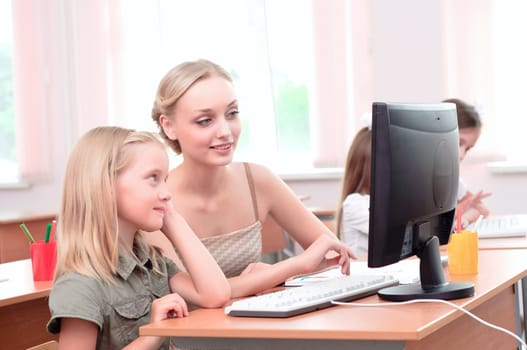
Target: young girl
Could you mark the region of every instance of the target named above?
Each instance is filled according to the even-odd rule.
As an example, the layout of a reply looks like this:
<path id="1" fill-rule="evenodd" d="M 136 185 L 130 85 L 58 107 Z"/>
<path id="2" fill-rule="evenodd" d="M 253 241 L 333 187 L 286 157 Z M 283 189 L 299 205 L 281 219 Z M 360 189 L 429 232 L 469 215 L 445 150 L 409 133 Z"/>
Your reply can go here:
<path id="1" fill-rule="evenodd" d="M 51 316 L 47 329 L 52 333 L 59 333 L 59 349 L 169 349 L 169 340 L 162 337 L 139 337 L 138 328 L 142 325 L 171 317 L 183 317 L 188 315 L 187 302 L 203 307 L 222 307 L 230 298 L 230 288 L 223 274 L 211 256 L 179 214 L 173 209 L 169 190 L 165 181 L 168 174 L 168 157 L 163 145 L 153 134 L 114 127 L 100 127 L 91 130 L 80 139 L 70 156 L 66 172 L 57 232 L 58 256 L 55 279 L 49 301 Z M 159 251 L 146 243 L 142 232 L 160 230 L 164 233 L 178 251 L 188 272 L 180 272 L 172 261 L 163 257 Z"/>
<path id="2" fill-rule="evenodd" d="M 344 174 L 342 184 L 341 195 L 337 211 L 337 215 L 336 219 L 337 227 L 336 231 L 338 236 L 341 240 L 352 248 L 356 255 L 364 257 L 368 251 L 369 214 L 371 159 L 371 148 L 372 134 L 369 127 L 363 127 L 356 135 L 348 151 Z"/>
<path id="3" fill-rule="evenodd" d="M 334 234 L 303 205 L 295 193 L 277 176 L 261 165 L 232 162 L 233 156 L 241 130 L 238 102 L 230 75 L 221 67 L 207 60 L 199 60 L 180 64 L 169 71 L 160 81 L 152 113 L 152 117 L 158 125 L 162 136 L 175 152 L 183 156 L 182 163 L 171 171 L 167 181 L 171 192 L 174 196 L 174 206 L 184 217 L 214 257 L 229 280 L 233 297 L 247 296 L 270 288 L 285 281 L 289 277 L 321 269 L 331 265 L 341 264 L 343 273 L 349 273 L 349 258 L 353 256 L 352 251 L 336 238 Z M 259 264 L 261 256 L 262 223 L 270 216 L 306 250 L 300 254 L 272 265 Z M 325 257 L 333 251 L 333 258 Z"/>
<path id="4" fill-rule="evenodd" d="M 460 162 L 462 162 L 469 150 L 475 146 L 480 136 L 481 132 L 482 124 L 480 116 L 475 107 L 459 99 L 452 98 L 442 101 L 452 103 L 456 104 L 457 113 L 459 136 L 459 152 Z M 475 221 L 480 215 L 487 216 L 489 212 L 488 208 L 483 204 L 482 200 L 492 194 L 481 191 L 475 194 L 469 191 L 460 177 L 458 195 L 458 206 L 462 211 L 462 222 L 464 227 Z"/>

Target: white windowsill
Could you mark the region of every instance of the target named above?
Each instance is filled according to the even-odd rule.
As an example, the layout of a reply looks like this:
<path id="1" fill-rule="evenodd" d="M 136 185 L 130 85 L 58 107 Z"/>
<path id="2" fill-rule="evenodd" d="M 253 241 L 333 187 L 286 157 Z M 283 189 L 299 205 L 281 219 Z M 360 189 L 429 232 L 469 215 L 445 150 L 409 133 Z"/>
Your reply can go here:
<path id="1" fill-rule="evenodd" d="M 299 171 L 281 172 L 279 171 L 277 172 L 280 178 L 281 178 L 285 181 L 293 181 L 326 180 L 340 180 L 343 175 L 343 168 L 315 168 L 311 169 L 307 169 Z"/>
<path id="2" fill-rule="evenodd" d="M 516 174 L 527 173 L 527 162 L 509 161 L 498 161 L 492 162 L 487 163 L 487 168 L 491 173 L 496 174 Z"/>
<path id="3" fill-rule="evenodd" d="M 31 187 L 31 184 L 22 180 L 17 180 L 19 181 L 6 182 L 2 183 L 1 181 L 0 184 L 0 190 L 18 190 L 27 189 Z"/>

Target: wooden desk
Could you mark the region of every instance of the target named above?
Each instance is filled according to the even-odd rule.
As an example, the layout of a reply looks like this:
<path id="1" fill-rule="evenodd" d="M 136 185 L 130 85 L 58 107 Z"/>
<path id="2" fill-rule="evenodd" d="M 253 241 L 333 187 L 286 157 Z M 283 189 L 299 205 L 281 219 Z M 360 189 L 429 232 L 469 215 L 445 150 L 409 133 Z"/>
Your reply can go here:
<path id="1" fill-rule="evenodd" d="M 174 336 L 176 345 L 183 347 L 246 349 L 285 349 L 289 350 L 312 349 L 466 349 L 515 349 L 517 344 L 512 337 L 484 326 L 463 313 L 444 304 L 423 303 L 396 306 L 367 308 L 339 306 L 285 319 L 231 317 L 224 315 L 223 309 L 202 309 L 191 312 L 189 317 L 166 320 L 139 328 L 141 335 Z M 486 320 L 517 333 L 517 305 L 516 282 L 527 275 L 527 250 L 485 250 L 480 252 L 479 274 L 452 278 L 459 281 L 474 281 L 476 289 L 476 296 L 452 301 Z M 383 302 L 376 296 L 371 296 L 359 302 Z"/>
<path id="2" fill-rule="evenodd" d="M 45 328 L 50 316 L 48 305 L 48 298 L 52 285 L 52 281 L 38 282 L 34 282 L 32 276 L 31 263 L 29 259 L 0 264 L 0 336 L 2 349 L 24 349 L 44 342 L 50 340 L 59 338 L 48 333 Z"/>
<path id="3" fill-rule="evenodd" d="M 523 237 L 492 238 L 478 239 L 478 246 L 479 250 L 512 249 L 527 249 L 527 236 Z M 521 305 L 518 306 L 522 308 L 523 318 L 523 326 L 527 325 L 527 276 L 521 279 L 520 285 L 522 300 Z M 527 342 L 527 331 L 523 338 Z"/>
<path id="4" fill-rule="evenodd" d="M 47 224 L 57 216 L 55 214 L 47 213 L 30 213 L 13 211 L 11 212 L 0 212 L 0 263 L 3 263 L 17 260 L 26 259 L 30 257 L 28 241 L 19 226 L 22 222 L 25 222 L 29 230 L 36 240 L 44 240 Z"/>

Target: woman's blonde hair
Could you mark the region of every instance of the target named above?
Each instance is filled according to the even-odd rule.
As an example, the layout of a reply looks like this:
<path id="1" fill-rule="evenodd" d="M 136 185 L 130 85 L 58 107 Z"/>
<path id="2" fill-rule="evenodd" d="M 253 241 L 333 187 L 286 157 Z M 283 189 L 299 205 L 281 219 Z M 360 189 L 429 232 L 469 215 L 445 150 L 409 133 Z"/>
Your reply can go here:
<path id="1" fill-rule="evenodd" d="M 198 81 L 215 76 L 218 76 L 232 82 L 232 78 L 228 72 L 220 66 L 208 60 L 200 59 L 200 60 L 184 62 L 176 66 L 166 73 L 159 83 L 154 103 L 152 109 L 152 118 L 158 126 L 160 134 L 165 141 L 177 154 L 181 154 L 181 146 L 178 141 L 169 139 L 165 133 L 160 123 L 160 119 L 161 115 L 170 116 L 173 112 L 178 101 L 186 92 L 194 84 Z"/>
<path id="2" fill-rule="evenodd" d="M 115 190 L 114 186 L 118 173 L 130 163 L 134 154 L 133 149 L 136 144 L 155 143 L 165 148 L 155 134 L 116 127 L 97 127 L 84 134 L 78 142 L 69 157 L 64 180 L 61 208 L 58 218 L 57 233 L 58 255 L 55 279 L 68 272 L 75 272 L 111 283 L 117 270 L 119 252 L 118 219 Z M 136 243 L 149 252 L 155 270 L 159 271 L 157 262 L 160 252 L 146 243 L 140 234 L 136 234 Z"/>
<path id="3" fill-rule="evenodd" d="M 340 200 L 337 210 L 336 223 L 336 233 L 340 239 L 342 209 L 343 203 L 347 196 L 352 193 L 369 194 L 370 192 L 371 156 L 371 145 L 372 137 L 371 132 L 368 127 L 363 127 L 356 135 L 349 149 L 345 166 L 345 171 L 343 179 Z"/>

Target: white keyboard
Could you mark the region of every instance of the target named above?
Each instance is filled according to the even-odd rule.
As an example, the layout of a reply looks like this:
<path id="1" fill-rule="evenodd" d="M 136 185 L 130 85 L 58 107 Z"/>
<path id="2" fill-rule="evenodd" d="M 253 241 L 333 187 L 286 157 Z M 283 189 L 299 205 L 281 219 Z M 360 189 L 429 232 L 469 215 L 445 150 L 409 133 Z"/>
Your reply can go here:
<path id="1" fill-rule="evenodd" d="M 492 216 L 482 219 L 477 229 L 479 238 L 493 238 L 516 237 L 526 236 L 527 232 L 527 214 L 516 214 L 514 215 L 506 215 Z M 467 227 L 467 230 L 474 230 L 475 222 Z"/>
<path id="2" fill-rule="evenodd" d="M 225 314 L 232 316 L 261 317 L 288 317 L 317 310 L 334 305 L 330 301 L 350 301 L 374 294 L 380 289 L 398 284 L 398 280 L 394 277 L 390 275 L 350 275 L 314 283 L 298 287 L 292 287 L 282 290 L 247 298 L 233 302 L 230 306 L 225 307 Z"/>

